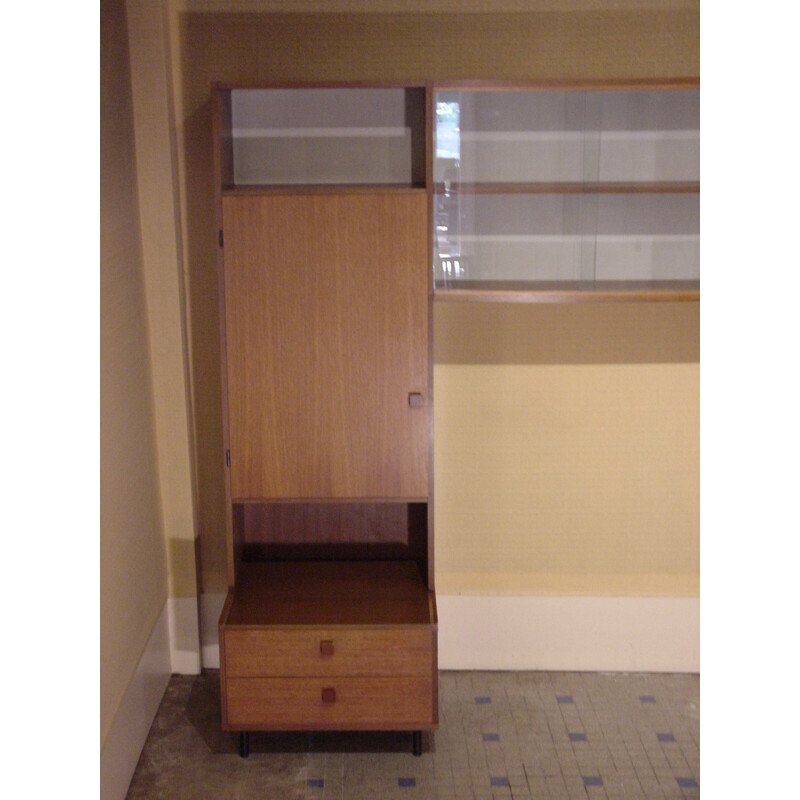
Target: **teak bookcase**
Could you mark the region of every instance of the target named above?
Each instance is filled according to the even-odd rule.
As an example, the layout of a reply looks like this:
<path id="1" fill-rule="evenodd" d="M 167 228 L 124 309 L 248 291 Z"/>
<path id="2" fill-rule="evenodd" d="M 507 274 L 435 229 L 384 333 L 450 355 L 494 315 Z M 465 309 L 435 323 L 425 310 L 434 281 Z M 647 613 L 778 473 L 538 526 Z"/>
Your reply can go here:
<path id="1" fill-rule="evenodd" d="M 696 86 L 563 87 L 347 85 L 212 86 L 220 301 L 228 572 L 229 591 L 219 623 L 222 726 L 240 733 L 241 754 L 247 756 L 250 730 L 411 730 L 414 754 L 421 753 L 423 733 L 438 725 L 437 624 L 433 555 L 432 387 L 431 306 L 436 299 L 567 301 L 594 299 L 696 300 L 698 296 L 695 149 Z M 630 173 L 627 146 L 640 171 L 653 161 L 659 172 L 639 178 Z M 625 265 L 619 274 L 607 266 L 618 256 Z"/>
<path id="2" fill-rule="evenodd" d="M 240 89 L 213 87 L 218 195 L 228 509 L 229 592 L 220 623 L 222 721 L 225 729 L 241 731 L 241 754 L 248 754 L 248 731 L 321 729 L 412 730 L 414 753 L 421 753 L 421 732 L 437 728 L 437 623 L 432 561 L 430 288 L 429 197 L 425 187 L 425 90 L 400 87 Z"/>

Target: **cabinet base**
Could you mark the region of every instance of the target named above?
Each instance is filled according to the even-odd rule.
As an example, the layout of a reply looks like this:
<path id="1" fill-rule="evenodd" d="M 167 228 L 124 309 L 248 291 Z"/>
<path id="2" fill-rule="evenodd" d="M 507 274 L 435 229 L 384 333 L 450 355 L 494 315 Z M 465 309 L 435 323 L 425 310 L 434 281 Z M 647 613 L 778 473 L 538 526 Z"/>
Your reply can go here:
<path id="1" fill-rule="evenodd" d="M 239 751 L 241 758 L 249 758 L 249 731 L 239 731 Z M 420 757 L 422 754 L 422 731 L 416 730 L 412 732 L 412 752 L 415 757 Z"/>

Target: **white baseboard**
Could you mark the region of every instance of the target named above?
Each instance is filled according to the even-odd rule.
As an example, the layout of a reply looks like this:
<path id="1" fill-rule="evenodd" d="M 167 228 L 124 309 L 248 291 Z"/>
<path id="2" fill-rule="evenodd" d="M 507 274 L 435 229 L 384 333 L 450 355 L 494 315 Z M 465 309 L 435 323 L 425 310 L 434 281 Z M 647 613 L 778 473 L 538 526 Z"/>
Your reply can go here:
<path id="1" fill-rule="evenodd" d="M 142 749 L 170 678 L 171 674 L 168 610 L 168 604 L 165 604 L 115 716 L 111 729 L 101 750 L 100 763 L 100 800 L 124 800 Z"/>
<path id="2" fill-rule="evenodd" d="M 206 668 L 219 668 L 220 664 L 218 628 L 218 623 L 227 594 L 203 594 L 200 598 L 200 632 L 202 665 Z"/>
<path id="3" fill-rule="evenodd" d="M 451 670 L 517 670 L 659 672 L 700 672 L 700 600 L 695 597 L 635 597 L 469 596 L 437 595 L 439 618 L 439 668 Z M 222 593 L 201 596 L 201 634 L 203 667 L 219 668 L 219 652 L 217 624 L 225 598 Z"/>
<path id="4" fill-rule="evenodd" d="M 681 672 L 698 673 L 700 669 L 699 645 L 700 639 L 699 598 L 672 597 L 562 597 L 437 596 L 439 616 L 439 665 L 440 669 L 659 672 Z"/>
<path id="5" fill-rule="evenodd" d="M 199 606 L 197 596 L 182 598 L 169 598 L 167 602 L 170 646 L 170 654 L 172 673 L 177 674 L 199 674 L 201 669 Z"/>

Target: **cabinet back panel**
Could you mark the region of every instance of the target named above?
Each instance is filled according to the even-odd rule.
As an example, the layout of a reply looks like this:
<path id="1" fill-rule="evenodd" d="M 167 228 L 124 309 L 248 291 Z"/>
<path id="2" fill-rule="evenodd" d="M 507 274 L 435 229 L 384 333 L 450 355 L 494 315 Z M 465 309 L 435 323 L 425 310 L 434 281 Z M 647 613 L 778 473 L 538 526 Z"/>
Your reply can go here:
<path id="1" fill-rule="evenodd" d="M 232 141 L 234 183 L 238 186 L 272 184 L 399 184 L 408 186 L 424 184 L 424 92 L 416 88 L 283 88 L 235 90 L 231 91 L 233 136 Z"/>
<path id="2" fill-rule="evenodd" d="M 428 395 L 428 290 L 427 199 L 424 192 L 273 194 L 224 197 L 226 330 L 232 499 L 304 498 L 426 498 L 428 493 L 429 400 Z M 422 394 L 422 407 L 411 407 L 409 393 Z"/>
<path id="3" fill-rule="evenodd" d="M 427 505 L 422 503 L 249 503 L 241 505 L 244 525 L 244 555 L 249 562 L 273 559 L 287 560 L 322 559 L 414 559 L 424 569 L 426 556 L 427 528 Z"/>

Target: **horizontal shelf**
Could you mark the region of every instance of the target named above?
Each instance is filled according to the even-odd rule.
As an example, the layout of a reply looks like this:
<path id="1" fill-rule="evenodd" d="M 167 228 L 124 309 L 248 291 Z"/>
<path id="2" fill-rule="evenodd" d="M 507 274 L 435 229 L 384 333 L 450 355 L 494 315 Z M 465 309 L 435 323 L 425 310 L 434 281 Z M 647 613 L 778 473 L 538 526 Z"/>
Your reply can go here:
<path id="1" fill-rule="evenodd" d="M 434 186 L 436 195 L 457 194 L 643 194 L 700 193 L 700 182 L 644 182 L 640 183 L 622 182 L 609 183 L 555 182 L 530 183 L 526 182 L 512 183 L 504 182 L 468 183 L 451 183 L 447 186 L 441 181 Z"/>
<path id="2" fill-rule="evenodd" d="M 459 280 L 446 287 L 434 287 L 434 301 L 476 301 L 548 303 L 563 302 L 616 302 L 700 301 L 700 281 L 560 281 L 546 282 L 510 281 L 477 281 Z"/>
<path id="3" fill-rule="evenodd" d="M 306 138 L 313 139 L 352 138 L 403 138 L 409 135 L 409 128 L 400 126 L 368 127 L 346 127 L 342 126 L 314 127 L 264 127 L 256 128 L 248 127 L 232 129 L 232 138 L 237 139 L 251 138 L 278 139 Z"/>
<path id="4" fill-rule="evenodd" d="M 267 194 L 305 194 L 382 193 L 425 192 L 425 186 L 421 184 L 343 183 L 323 183 L 317 184 L 290 183 L 286 184 L 258 184 L 232 185 L 222 186 L 222 196 L 262 195 Z"/>
<path id="5" fill-rule="evenodd" d="M 700 77 L 667 77 L 662 78 L 608 79 L 553 79 L 518 81 L 492 80 L 472 80 L 468 79 L 436 82 L 433 87 L 436 92 L 457 91 L 482 92 L 492 93 L 496 92 L 569 91 L 675 90 L 700 88 Z"/>
<path id="6" fill-rule="evenodd" d="M 372 504 L 424 503 L 428 502 L 428 496 L 412 497 L 327 497 L 323 498 L 317 497 L 281 497 L 277 498 L 263 497 L 232 497 L 232 503 L 244 505 L 253 504 L 287 505 L 296 504 L 310 504 L 334 506 L 338 505 L 361 504 L 367 503 Z"/>
<path id="7" fill-rule="evenodd" d="M 322 626 L 429 625 L 435 623 L 435 616 L 428 590 L 414 561 L 320 561 L 314 562 L 243 562 L 240 566 L 232 602 L 228 611 L 225 624 L 229 626 Z"/>

